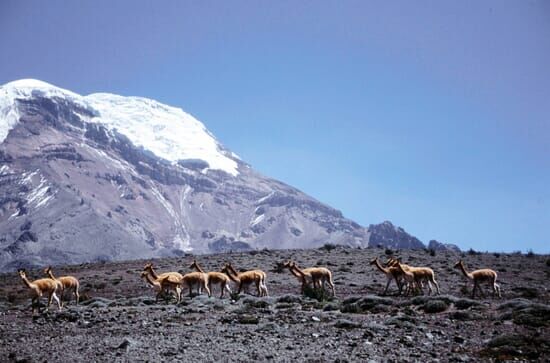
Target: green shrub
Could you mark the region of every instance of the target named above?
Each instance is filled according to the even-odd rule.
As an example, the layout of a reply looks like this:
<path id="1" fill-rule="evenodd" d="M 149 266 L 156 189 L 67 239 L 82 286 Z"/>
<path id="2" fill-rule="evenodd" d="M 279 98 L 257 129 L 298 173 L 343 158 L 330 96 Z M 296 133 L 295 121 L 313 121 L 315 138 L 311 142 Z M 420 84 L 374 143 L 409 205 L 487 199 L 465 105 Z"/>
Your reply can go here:
<path id="1" fill-rule="evenodd" d="M 312 286 L 308 285 L 304 288 L 304 296 L 314 299 L 321 302 L 322 301 L 328 301 L 332 299 L 332 297 L 331 293 L 326 290 L 322 288 L 313 288 Z"/>

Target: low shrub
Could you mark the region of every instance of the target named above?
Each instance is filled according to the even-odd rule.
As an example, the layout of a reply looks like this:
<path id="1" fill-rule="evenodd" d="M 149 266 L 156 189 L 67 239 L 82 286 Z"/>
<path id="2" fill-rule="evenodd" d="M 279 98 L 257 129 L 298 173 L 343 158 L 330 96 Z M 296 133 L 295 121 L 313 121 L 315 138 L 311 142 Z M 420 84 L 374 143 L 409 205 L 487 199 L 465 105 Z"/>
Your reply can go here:
<path id="1" fill-rule="evenodd" d="M 322 288 L 313 288 L 312 286 L 308 285 L 307 285 L 304 290 L 304 296 L 314 299 L 321 302 L 322 301 L 328 301 L 332 299 L 332 297 L 331 292 L 328 291 Z"/>
<path id="2" fill-rule="evenodd" d="M 441 300 L 430 300 L 425 303 L 422 308 L 427 313 L 437 313 L 445 311 L 449 308 L 446 302 Z"/>
<path id="3" fill-rule="evenodd" d="M 329 252 L 337 248 L 337 245 L 331 243 L 327 243 L 323 245 L 323 246 L 318 249 L 323 250 Z"/>

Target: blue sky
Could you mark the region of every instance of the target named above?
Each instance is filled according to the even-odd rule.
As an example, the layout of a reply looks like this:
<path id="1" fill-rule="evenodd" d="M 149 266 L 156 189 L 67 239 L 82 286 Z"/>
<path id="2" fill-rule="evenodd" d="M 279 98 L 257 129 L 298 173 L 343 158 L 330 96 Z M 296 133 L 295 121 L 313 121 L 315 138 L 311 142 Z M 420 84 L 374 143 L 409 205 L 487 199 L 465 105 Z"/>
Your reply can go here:
<path id="1" fill-rule="evenodd" d="M 435 239 L 481 250 L 550 252 L 550 64 L 550 2 L 544 1 L 200 1 L 103 1 L 85 2 L 1 1 L 0 6 L 0 84 L 22 78 L 37 78 L 82 94 L 100 91 L 149 97 L 182 108 L 204 122 L 219 140 L 261 172 L 292 185 L 334 207 L 362 225 L 390 220 L 425 242 Z"/>

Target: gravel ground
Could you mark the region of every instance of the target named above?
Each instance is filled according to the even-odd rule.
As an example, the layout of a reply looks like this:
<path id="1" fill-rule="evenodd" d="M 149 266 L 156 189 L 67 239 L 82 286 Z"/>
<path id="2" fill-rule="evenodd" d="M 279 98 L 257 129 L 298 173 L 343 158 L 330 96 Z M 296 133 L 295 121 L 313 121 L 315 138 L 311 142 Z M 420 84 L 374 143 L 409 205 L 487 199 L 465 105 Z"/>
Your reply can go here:
<path id="1" fill-rule="evenodd" d="M 550 357 L 549 256 L 512 254 L 485 254 L 438 252 L 433 256 L 426 251 L 393 251 L 409 265 L 432 267 L 441 288 L 441 296 L 398 297 L 395 285 L 391 285 L 388 296 L 381 296 L 387 279 L 369 263 L 376 256 L 385 262 L 387 255 L 385 249 L 354 249 L 339 247 L 334 249 L 269 251 L 196 256 L 206 270 L 219 270 L 227 260 L 241 270 L 259 268 L 267 272 L 268 297 L 258 298 L 248 294 L 221 299 L 216 287 L 213 297 L 201 296 L 185 297 L 178 306 L 172 298 L 155 303 L 155 294 L 139 276 L 146 261 L 86 264 L 53 268 L 58 276 L 70 274 L 80 278 L 82 301 L 77 307 L 72 301 L 60 312 L 53 306 L 50 312 L 32 315 L 27 289 L 16 273 L 0 274 L 0 361 L 28 362 L 41 361 L 199 361 L 209 362 L 232 361 L 339 361 L 438 361 L 523 360 L 548 361 Z M 278 271 L 276 263 L 293 258 L 300 267 L 325 266 L 333 271 L 337 298 L 320 301 L 300 294 L 300 285 L 288 270 Z M 452 266 L 461 257 L 469 270 L 486 267 L 496 269 L 503 294 L 503 299 L 494 299 L 486 287 L 486 298 L 470 299 L 471 284 Z M 158 272 L 171 271 L 188 272 L 193 256 L 154 260 Z M 29 271 L 30 279 L 41 277 L 41 270 Z"/>

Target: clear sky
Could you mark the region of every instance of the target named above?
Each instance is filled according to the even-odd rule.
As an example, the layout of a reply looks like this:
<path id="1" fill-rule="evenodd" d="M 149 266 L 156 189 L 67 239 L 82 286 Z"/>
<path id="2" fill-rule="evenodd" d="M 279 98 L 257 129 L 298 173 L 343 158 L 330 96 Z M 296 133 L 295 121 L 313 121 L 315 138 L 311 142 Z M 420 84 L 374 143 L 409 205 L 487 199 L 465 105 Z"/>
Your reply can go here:
<path id="1" fill-rule="evenodd" d="M 479 250 L 550 252 L 550 1 L 191 1 L 5 1 L 0 1 L 0 84 L 22 78 L 36 78 L 82 94 L 105 92 L 149 97 L 182 108 L 203 122 L 221 142 L 262 173 L 292 185 L 342 211 L 344 215 L 365 226 L 389 220 L 426 242 L 433 239 Z"/>

